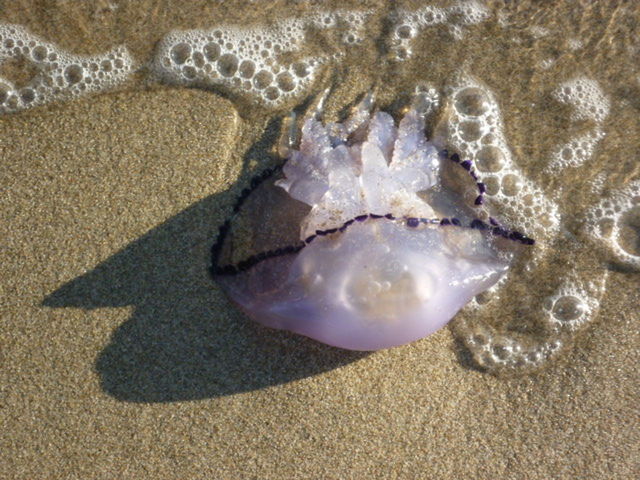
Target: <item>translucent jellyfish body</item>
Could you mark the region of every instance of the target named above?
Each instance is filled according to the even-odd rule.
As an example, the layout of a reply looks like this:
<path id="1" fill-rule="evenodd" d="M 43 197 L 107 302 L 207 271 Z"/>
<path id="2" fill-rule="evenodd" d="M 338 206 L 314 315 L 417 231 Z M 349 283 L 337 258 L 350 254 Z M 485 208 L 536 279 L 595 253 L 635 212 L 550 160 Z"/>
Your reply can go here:
<path id="1" fill-rule="evenodd" d="M 473 297 L 495 284 L 508 268 L 516 244 L 532 244 L 531 240 L 519 233 L 488 225 L 474 217 L 474 205 L 467 206 L 445 180 L 450 176 L 442 166 L 455 163 L 469 181 L 469 165 L 454 157 L 452 163 L 424 138 L 424 118 L 418 109 L 411 107 L 397 127 L 392 117 L 382 111 L 371 115 L 362 109 L 353 120 L 325 125 L 312 117 L 304 122 L 299 150 L 292 151 L 275 183 L 269 180 L 255 190 L 242 207 L 241 217 L 224 225 L 213 249 L 213 273 L 228 295 L 253 319 L 267 326 L 292 331 L 334 346 L 356 350 L 374 350 L 401 345 L 427 336 L 445 325 Z M 479 183 L 480 205 L 483 186 Z"/>

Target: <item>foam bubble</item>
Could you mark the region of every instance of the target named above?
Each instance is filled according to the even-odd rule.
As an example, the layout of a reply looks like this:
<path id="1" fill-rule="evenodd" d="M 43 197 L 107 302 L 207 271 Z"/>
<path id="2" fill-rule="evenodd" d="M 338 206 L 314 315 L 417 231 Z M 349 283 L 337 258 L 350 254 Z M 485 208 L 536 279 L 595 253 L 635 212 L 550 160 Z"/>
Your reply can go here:
<path id="1" fill-rule="evenodd" d="M 462 326 L 465 332 L 461 339 L 468 349 L 477 365 L 490 371 L 496 372 L 519 369 L 534 369 L 539 367 L 550 358 L 559 352 L 564 344 L 560 338 L 554 338 L 543 340 L 533 341 L 524 337 L 520 338 L 516 336 L 503 334 L 493 327 L 484 324 L 480 324 L 472 327 Z"/>
<path id="2" fill-rule="evenodd" d="M 583 77 L 579 77 L 563 83 L 553 91 L 553 97 L 561 103 L 570 104 L 573 108 L 571 116 L 573 121 L 592 121 L 594 125 L 588 132 L 574 137 L 565 144 L 557 147 L 546 169 L 549 172 L 570 167 L 580 166 L 591 158 L 599 141 L 604 137 L 604 132 L 601 126 L 609 114 L 610 106 L 610 101 L 601 89 L 596 81 Z"/>
<path id="3" fill-rule="evenodd" d="M 570 251 L 535 247 L 531 252 L 531 256 L 514 265 L 509 277 L 517 276 L 527 284 L 547 275 L 555 262 L 571 265 L 578 253 L 590 264 L 588 270 L 571 270 L 550 287 L 543 303 L 535 303 L 535 297 L 513 303 L 514 294 L 523 290 L 516 282 L 506 286 L 507 276 L 492 288 L 473 299 L 465 308 L 467 312 L 475 312 L 469 317 L 463 316 L 454 327 L 458 337 L 471 353 L 476 364 L 495 373 L 539 368 L 572 340 L 578 330 L 596 317 L 605 288 L 606 272 L 595 278 L 592 273 L 599 271 L 599 259 L 576 243 Z M 515 228 L 549 244 L 556 240 L 560 225 L 560 217 L 556 204 L 549 199 L 540 188 L 522 174 L 507 146 L 499 107 L 491 91 L 476 80 L 466 75 L 461 75 L 457 81 L 447 89 L 447 113 L 436 129 L 436 141 L 459 151 L 463 160 L 470 160 L 477 175 L 486 187 L 486 203 L 492 214 L 511 228 Z M 576 149 L 589 150 L 589 146 L 577 141 Z M 502 288 L 510 288 L 508 298 L 501 295 Z M 552 255 L 554 259 L 543 264 L 542 257 Z M 483 208 L 478 206 L 479 216 L 487 215 Z M 637 221 L 640 228 L 640 206 Z M 538 285 L 543 291 L 549 287 Z"/>
<path id="4" fill-rule="evenodd" d="M 591 192 L 596 195 L 600 196 L 605 189 L 605 183 L 607 180 L 607 173 L 603 171 L 599 173 L 591 180 L 590 185 Z"/>
<path id="5" fill-rule="evenodd" d="M 553 294 L 544 301 L 543 308 L 547 315 L 547 320 L 555 330 L 576 330 L 593 319 L 598 310 L 605 288 L 607 276 L 606 270 L 599 278 L 586 281 L 580 279 L 575 271 L 563 279 L 562 283 Z"/>
<path id="6" fill-rule="evenodd" d="M 579 270 L 573 269 L 565 276 L 558 280 L 556 288 L 539 304 L 519 303 L 515 307 L 513 298 L 503 299 L 501 304 L 499 294 L 495 292 L 488 299 L 480 295 L 465 308 L 470 311 L 485 309 L 494 312 L 502 312 L 509 309 L 509 322 L 500 325 L 501 321 L 495 326 L 477 318 L 477 312 L 470 317 L 462 317 L 454 326 L 458 337 L 471 353 L 475 362 L 480 366 L 494 372 L 534 369 L 540 367 L 564 346 L 571 344 L 577 332 L 596 317 L 605 288 L 607 277 L 606 271 L 595 277 L 593 273 L 598 271 L 595 262 L 587 268 Z M 581 250 L 580 255 L 587 256 L 587 260 L 595 260 L 588 250 Z M 574 252 L 562 258 L 562 263 L 566 263 L 576 256 Z M 514 316 L 527 315 L 514 323 Z"/>
<path id="7" fill-rule="evenodd" d="M 538 64 L 539 68 L 543 70 L 547 70 L 551 68 L 552 66 L 556 64 L 556 59 L 552 58 L 548 58 L 541 60 Z"/>
<path id="8" fill-rule="evenodd" d="M 567 45 L 570 50 L 574 51 L 578 50 L 584 46 L 582 41 L 580 39 L 576 38 L 569 38 L 567 41 Z"/>
<path id="9" fill-rule="evenodd" d="M 425 28 L 441 24 L 448 24 L 451 34 L 456 38 L 461 38 L 463 34 L 463 27 L 480 23 L 488 18 L 489 12 L 487 8 L 473 0 L 466 2 L 459 2 L 449 7 L 442 8 L 429 5 L 413 11 L 399 10 L 393 26 L 390 40 L 392 49 L 395 54 L 397 60 L 406 60 L 412 56 L 411 41 Z"/>
<path id="10" fill-rule="evenodd" d="M 338 10 L 333 13 L 337 20 L 337 23 L 342 25 L 343 29 L 341 35 L 340 33 L 342 42 L 346 45 L 353 45 L 360 44 L 364 38 L 363 34 L 366 20 L 369 16 L 371 12 L 363 11 L 365 12 L 342 10 Z"/>
<path id="11" fill-rule="evenodd" d="M 570 139 L 567 143 L 557 147 L 551 157 L 551 160 L 546 168 L 549 172 L 570 167 L 579 167 L 592 157 L 599 142 L 604 136 L 604 132 L 600 127 L 596 126 L 588 132 Z"/>
<path id="12" fill-rule="evenodd" d="M 622 188 L 613 192 L 588 210 L 585 219 L 585 230 L 591 238 L 605 245 L 611 250 L 618 261 L 636 267 L 640 267 L 640 180 L 635 180 Z"/>
<path id="13" fill-rule="evenodd" d="M 501 219 L 512 228 L 520 230 L 537 239 L 552 238 L 559 228 L 559 213 L 556 205 L 545 196 L 541 189 L 530 180 L 526 178 L 516 164 L 506 141 L 499 107 L 491 91 L 472 77 L 462 74 L 455 83 L 447 89 L 449 101 L 448 115 L 437 129 L 436 140 L 457 150 L 464 160 L 470 160 L 479 178 L 486 186 L 486 204 L 489 209 L 497 211 Z M 488 216 L 488 210 L 480 207 L 478 216 Z"/>
<path id="14" fill-rule="evenodd" d="M 167 82 L 180 85 L 197 86 L 222 85 L 236 92 L 249 94 L 268 105 L 278 105 L 303 93 L 315 79 L 320 66 L 332 57 L 326 56 L 308 56 L 289 63 L 281 61 L 282 54 L 299 52 L 302 48 L 306 31 L 310 26 L 319 29 L 334 29 L 346 46 L 356 45 L 362 41 L 365 22 L 370 13 L 365 11 L 336 10 L 332 12 L 320 11 L 302 18 L 292 18 L 283 20 L 270 27 L 245 27 L 223 25 L 207 30 L 173 31 L 163 38 L 158 47 L 152 65 L 157 76 Z"/>
<path id="15" fill-rule="evenodd" d="M 22 26 L 10 24 L 0 24 L 0 63 L 8 58 L 23 59 L 35 66 L 37 73 L 26 85 L 15 85 L 7 79 L 0 78 L 0 113 L 14 112 L 59 100 L 77 97 L 90 92 L 100 92 L 122 83 L 129 75 L 133 68 L 133 60 L 123 45 L 101 55 L 88 56 L 76 55 L 66 52 L 55 45 L 45 41 L 30 33 Z"/>
<path id="16" fill-rule="evenodd" d="M 553 96 L 560 102 L 573 106 L 572 120 L 592 120 L 599 124 L 603 122 L 609 114 L 610 106 L 610 102 L 596 81 L 585 77 L 578 77 L 563 83 L 553 92 Z"/>
<path id="17" fill-rule="evenodd" d="M 549 35 L 550 33 L 549 29 L 546 28 L 541 26 L 534 25 L 534 26 L 529 27 L 529 31 L 534 38 L 538 39 L 543 38 Z"/>

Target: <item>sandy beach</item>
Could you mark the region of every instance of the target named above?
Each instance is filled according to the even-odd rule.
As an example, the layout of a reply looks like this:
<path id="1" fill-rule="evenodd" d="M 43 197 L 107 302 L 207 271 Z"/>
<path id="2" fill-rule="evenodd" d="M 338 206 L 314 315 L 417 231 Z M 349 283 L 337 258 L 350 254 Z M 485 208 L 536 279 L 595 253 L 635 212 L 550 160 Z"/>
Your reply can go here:
<path id="1" fill-rule="evenodd" d="M 411 345 L 377 352 L 352 352 L 326 346 L 300 336 L 260 327 L 235 308 L 208 276 L 209 251 L 218 226 L 229 215 L 235 198 L 258 167 L 274 164 L 283 111 L 254 108 L 223 92 L 148 83 L 141 74 L 120 89 L 0 117 L 0 322 L 0 477 L 10 479 L 214 478 L 219 479 L 631 479 L 640 476 L 640 381 L 637 370 L 640 342 L 640 277 L 637 270 L 612 259 L 597 265 L 608 272 L 606 292 L 596 316 L 561 354 L 533 372 L 497 376 L 478 367 L 455 334 L 455 323 L 474 313 L 463 312 L 446 328 Z M 637 80 L 624 89 L 609 70 L 599 77 L 612 97 L 613 111 L 600 155 L 590 165 L 595 170 L 615 157 L 606 181 L 623 183 L 637 174 L 639 121 Z M 521 99 L 504 108 L 507 132 L 520 154 L 550 148 L 526 138 L 527 124 L 517 120 Z M 360 74 L 347 74 L 327 108 L 333 114 L 354 98 L 362 81 Z M 594 53 L 628 42 L 613 25 L 603 46 L 592 45 Z M 142 34 L 130 47 L 139 57 L 149 54 L 154 40 Z M 408 80 L 410 73 L 380 92 L 387 106 Z M 18 11 L 7 7 L 0 20 L 19 21 Z M 553 114 L 542 131 L 562 124 Z M 452 64 L 435 70 L 435 79 L 446 75 Z M 581 190 L 572 201 L 584 202 L 589 195 Z M 528 159 L 524 170 L 535 173 L 537 167 Z M 543 279 L 527 288 L 545 290 Z M 555 12 L 559 17 L 566 4 L 558 3 Z M 614 6 L 607 21 L 618 18 Z"/>

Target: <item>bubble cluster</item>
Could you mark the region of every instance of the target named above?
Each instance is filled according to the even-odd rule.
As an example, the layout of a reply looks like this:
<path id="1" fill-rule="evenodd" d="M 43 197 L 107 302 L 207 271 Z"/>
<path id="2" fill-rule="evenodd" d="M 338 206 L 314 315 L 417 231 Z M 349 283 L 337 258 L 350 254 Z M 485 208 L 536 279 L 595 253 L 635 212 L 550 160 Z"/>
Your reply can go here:
<path id="1" fill-rule="evenodd" d="M 585 220 L 585 228 L 589 236 L 595 240 L 604 244 L 610 248 L 618 261 L 634 267 L 640 267 L 640 180 L 635 180 L 624 187 L 613 192 L 588 210 Z"/>
<path id="2" fill-rule="evenodd" d="M 582 40 L 581 40 L 577 38 L 569 38 L 567 41 L 567 45 L 570 50 L 574 51 L 578 50 L 584 46 Z"/>
<path id="3" fill-rule="evenodd" d="M 552 58 L 547 58 L 542 60 L 538 63 L 538 67 L 543 70 L 547 70 L 554 66 L 556 63 L 556 59 Z"/>
<path id="4" fill-rule="evenodd" d="M 524 337 L 520 338 L 513 335 L 504 335 L 491 326 L 481 324 L 468 328 L 463 338 L 464 343 L 469 350 L 475 363 L 479 366 L 494 372 L 526 368 L 533 369 L 537 368 L 561 350 L 563 343 L 560 338 L 553 338 L 536 342 Z"/>
<path id="5" fill-rule="evenodd" d="M 588 269 L 580 270 L 574 268 L 565 276 L 557 281 L 557 285 L 541 304 L 530 304 L 527 309 L 522 303 L 509 316 L 519 316 L 528 310 L 532 316 L 519 320 L 520 327 L 510 328 L 506 325 L 496 327 L 473 317 L 463 317 L 456 325 L 458 336 L 471 353 L 475 362 L 480 366 L 495 373 L 523 369 L 534 369 L 540 367 L 549 359 L 561 350 L 562 346 L 571 344 L 578 330 L 593 320 L 598 312 L 607 281 L 607 271 L 602 272 L 599 276 L 593 274 L 595 265 L 591 265 Z M 477 299 L 475 304 L 469 304 L 472 311 L 489 305 Z M 504 303 L 498 306 L 494 303 L 491 308 L 504 309 Z M 569 256 L 562 258 L 562 263 L 569 263 Z M 587 251 L 583 250 L 581 255 L 591 256 Z M 492 297 L 489 302 L 493 302 L 498 298 Z M 527 328 L 523 328 L 526 322 Z"/>
<path id="6" fill-rule="evenodd" d="M 346 45 L 353 45 L 360 44 L 364 38 L 363 34 L 366 20 L 370 14 L 369 12 L 363 12 L 339 10 L 329 14 L 335 18 L 335 23 L 341 23 L 344 31 L 340 34 L 342 43 Z M 320 18 L 326 18 L 327 13 L 325 16 Z"/>
<path id="7" fill-rule="evenodd" d="M 485 195 L 487 207 L 497 211 L 501 219 L 511 227 L 524 232 L 536 239 L 551 238 L 559 228 L 559 214 L 556 205 L 547 198 L 539 187 L 525 177 L 517 166 L 507 145 L 499 107 L 492 93 L 478 81 L 466 75 L 460 75 L 458 81 L 448 88 L 449 107 L 447 116 L 439 126 L 437 136 L 442 136 L 445 143 L 460 152 L 461 158 L 471 161 L 479 179 L 486 187 Z M 481 210 L 478 215 L 488 217 L 488 210 Z"/>
<path id="8" fill-rule="evenodd" d="M 414 92 L 414 98 L 412 104 L 413 108 L 420 113 L 427 119 L 430 119 L 436 112 L 440 105 L 440 96 L 438 90 L 429 83 L 421 82 L 416 85 Z"/>
<path id="9" fill-rule="evenodd" d="M 575 272 L 567 276 L 555 292 L 544 301 L 543 308 L 547 315 L 547 320 L 554 330 L 574 331 L 593 319 L 599 307 L 601 298 L 604 292 L 607 276 L 606 270 L 599 278 L 586 281 L 581 280 Z"/>
<path id="10" fill-rule="evenodd" d="M 549 29 L 538 25 L 533 25 L 528 28 L 528 30 L 533 37 L 537 39 L 543 38 L 549 35 L 550 33 Z"/>
<path id="11" fill-rule="evenodd" d="M 577 120 L 593 120 L 600 125 L 605 120 L 609 113 L 610 107 L 610 102 L 596 81 L 585 77 L 578 77 L 563 83 L 553 92 L 554 97 L 559 101 L 573 106 L 574 110 L 572 114 L 572 119 Z"/>
<path id="12" fill-rule="evenodd" d="M 489 12 L 486 7 L 474 1 L 460 2 L 446 8 L 441 8 L 433 6 L 426 6 L 414 11 L 401 10 L 397 12 L 397 18 L 392 29 L 390 43 L 397 60 L 406 60 L 412 56 L 411 42 L 424 28 L 447 23 L 452 33 L 456 38 L 462 37 L 462 27 L 477 24 L 487 19 Z"/>
<path id="13" fill-rule="evenodd" d="M 154 70 L 161 79 L 170 83 L 192 86 L 210 86 L 221 85 L 240 93 L 248 93 L 268 105 L 277 105 L 291 98 L 297 97 L 313 82 L 319 67 L 330 57 L 324 56 L 309 56 L 286 62 L 281 60 L 283 54 L 290 54 L 301 51 L 307 28 L 339 30 L 343 44 L 353 45 L 362 41 L 362 30 L 369 13 L 339 10 L 332 12 L 320 12 L 301 18 L 285 19 L 269 27 L 255 27 L 221 26 L 208 30 L 174 31 L 165 36 L 159 45 L 153 63 Z"/>
<path id="14" fill-rule="evenodd" d="M 102 55 L 84 56 L 70 54 L 30 33 L 23 26 L 8 24 L 0 24 L 0 63 L 10 59 L 25 60 L 33 65 L 38 73 L 25 85 L 15 85 L 7 79 L 0 77 L 0 113 L 14 112 L 62 99 L 77 97 L 90 92 L 99 92 L 115 86 L 124 81 L 133 69 L 133 61 L 125 47 L 119 47 Z"/>
<path id="15" fill-rule="evenodd" d="M 596 146 L 605 134 L 601 126 L 609 114 L 610 106 L 609 100 L 603 92 L 596 81 L 583 77 L 579 77 L 561 84 L 553 93 L 554 98 L 560 102 L 573 106 L 571 117 L 573 121 L 591 121 L 595 124 L 587 133 L 576 136 L 555 150 L 547 167 L 547 171 L 556 171 L 563 168 L 580 166 L 592 156 Z"/>
<path id="16" fill-rule="evenodd" d="M 551 160 L 546 168 L 547 171 L 555 171 L 570 167 L 576 167 L 581 165 L 591 158 L 599 141 L 604 137 L 604 133 L 602 129 L 596 126 L 588 132 L 570 139 L 567 143 L 556 148 L 551 157 Z"/>
<path id="17" fill-rule="evenodd" d="M 459 338 L 468 349 L 477 365 L 495 373 L 538 368 L 568 344 L 580 329 L 596 316 L 605 287 L 607 274 L 594 275 L 599 269 L 598 259 L 576 241 L 573 249 L 567 250 L 536 248 L 526 262 L 514 264 L 509 276 L 517 275 L 527 283 L 553 274 L 554 264 L 578 265 L 589 264 L 588 268 L 573 266 L 560 278 L 550 277 L 549 284 L 539 287 L 543 301 L 528 298 L 514 304 L 514 295 L 522 295 L 522 285 L 511 283 L 507 286 L 507 275 L 490 289 L 475 297 L 465 308 L 467 312 L 475 312 L 471 317 L 462 317 L 455 327 Z M 487 211 L 478 206 L 478 216 L 490 215 L 510 226 L 524 231 L 549 245 L 556 241 L 560 225 L 560 218 L 557 206 L 533 182 L 526 178 L 517 166 L 505 139 L 500 110 L 492 92 L 475 79 L 463 74 L 446 90 L 447 98 L 446 114 L 436 128 L 436 140 L 460 152 L 460 157 L 471 162 L 479 181 L 485 185 Z M 638 205 L 636 226 L 640 232 L 640 181 L 635 190 L 626 192 L 627 206 Z M 494 321 L 482 316 L 494 312 L 502 312 Z M 625 215 L 622 208 L 608 210 Z M 636 238 L 637 254 L 640 255 L 640 243 Z M 508 290 L 506 296 L 500 295 L 504 287 Z M 552 262 L 544 261 L 549 255 L 553 255 Z"/>

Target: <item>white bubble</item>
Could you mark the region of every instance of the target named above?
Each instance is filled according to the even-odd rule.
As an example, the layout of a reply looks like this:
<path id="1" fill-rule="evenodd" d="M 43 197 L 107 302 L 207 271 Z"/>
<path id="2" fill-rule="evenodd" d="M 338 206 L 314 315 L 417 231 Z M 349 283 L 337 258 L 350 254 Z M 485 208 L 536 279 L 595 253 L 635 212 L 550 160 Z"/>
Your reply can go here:
<path id="1" fill-rule="evenodd" d="M 479 181 L 486 185 L 486 205 L 478 210 L 486 209 L 493 215 L 494 211 L 506 225 L 538 240 L 552 239 L 559 227 L 559 215 L 557 206 L 551 201 L 535 183 L 525 177 L 517 165 L 507 144 L 498 103 L 490 90 L 475 79 L 462 73 L 447 89 L 449 101 L 448 115 L 438 127 L 444 137 L 443 143 L 457 151 L 464 152 L 464 160 L 470 161 Z"/>
<path id="2" fill-rule="evenodd" d="M 569 38 L 567 41 L 567 45 L 570 50 L 575 51 L 583 47 L 583 43 L 580 39 L 574 38 Z"/>
<path id="3" fill-rule="evenodd" d="M 338 52 L 333 55 L 299 58 L 292 64 L 282 62 L 282 54 L 299 52 L 303 45 L 306 30 L 310 27 L 332 31 L 347 46 L 356 45 L 363 40 L 365 21 L 372 12 L 345 10 L 326 11 L 314 10 L 304 17 L 284 19 L 270 26 L 258 26 L 247 28 L 230 25 L 221 25 L 209 30 L 174 31 L 165 36 L 159 44 L 152 65 L 158 78 L 169 83 L 194 86 L 211 85 L 224 85 L 242 93 L 250 94 L 267 105 L 276 105 L 288 99 L 297 97 L 311 85 L 320 66 L 332 57 L 339 58 Z"/>
<path id="4" fill-rule="evenodd" d="M 35 76 L 24 85 L 17 86 L 0 77 L 0 113 L 13 112 L 63 99 L 73 98 L 89 92 L 100 92 L 114 87 L 126 80 L 133 69 L 133 61 L 126 48 L 120 47 L 100 55 L 88 56 L 74 55 L 30 33 L 23 27 L 18 25 L 0 24 L 0 59 L 16 57 L 25 59 L 33 64 L 37 72 Z M 97 71 L 96 65 L 101 65 L 101 71 Z M 15 45 L 19 45 L 23 48 L 15 49 Z"/>
<path id="5" fill-rule="evenodd" d="M 603 122 L 609 114 L 610 106 L 610 102 L 608 97 L 604 93 L 596 81 L 585 77 L 578 77 L 560 84 L 553 92 L 553 96 L 560 102 L 573 106 L 572 118 L 575 120 L 592 120 L 599 124 Z"/>
<path id="6" fill-rule="evenodd" d="M 610 249 L 617 260 L 631 266 L 640 267 L 640 180 L 636 180 L 610 194 L 588 210 L 585 219 L 585 230 L 591 238 L 605 245 Z"/>
<path id="7" fill-rule="evenodd" d="M 298 52 L 301 48 L 305 30 L 311 24 L 319 28 L 327 28 L 334 25 L 339 15 L 334 14 L 320 14 L 303 19 L 285 19 L 270 27 L 252 27 L 248 28 L 221 25 L 209 30 L 173 31 L 163 38 L 157 49 L 152 66 L 156 74 L 161 80 L 180 85 L 223 85 L 254 96 L 264 103 L 275 105 L 304 91 L 313 81 L 318 68 L 322 63 L 322 58 L 301 58 L 291 66 L 280 61 L 280 54 L 286 52 Z"/>
<path id="8" fill-rule="evenodd" d="M 546 172 L 555 172 L 565 168 L 581 166 L 592 157 L 599 141 L 605 136 L 601 125 L 608 116 L 610 108 L 610 102 L 608 98 L 603 92 L 596 81 L 581 76 L 561 84 L 552 92 L 557 101 L 573 106 L 571 117 L 573 121 L 591 120 L 595 125 L 587 132 L 571 138 L 567 143 L 559 145 L 552 154 L 549 163 L 546 168 Z"/>
<path id="9" fill-rule="evenodd" d="M 576 272 L 571 271 L 564 279 L 555 292 L 544 301 L 543 308 L 546 312 L 548 321 L 555 329 L 576 330 L 594 318 L 598 310 L 605 288 L 607 276 L 607 271 L 603 272 L 598 278 L 587 281 L 581 280 Z"/>
<path id="10" fill-rule="evenodd" d="M 571 167 L 577 167 L 582 165 L 592 157 L 599 142 L 604 136 L 603 130 L 596 125 L 592 130 L 584 134 L 572 138 L 568 142 L 557 147 L 552 155 L 549 163 L 545 170 L 549 172 L 556 172 L 560 169 Z"/>
<path id="11" fill-rule="evenodd" d="M 545 70 L 547 70 L 551 68 L 556 62 L 557 61 L 553 58 L 548 58 L 541 60 L 538 65 L 540 69 Z"/>
<path id="12" fill-rule="evenodd" d="M 558 353 L 563 345 L 562 339 L 555 337 L 536 340 L 522 336 L 512 335 L 506 335 L 487 325 L 479 325 L 471 326 L 459 325 L 461 332 L 461 340 L 468 349 L 477 365 L 490 371 L 495 372 L 538 368 L 550 358 Z"/>
<path id="13" fill-rule="evenodd" d="M 463 27 L 480 23 L 487 19 L 489 15 L 488 9 L 476 1 L 461 1 L 449 7 L 442 8 L 428 5 L 413 11 L 405 10 L 399 10 L 396 15 L 397 16 L 391 35 L 391 46 L 397 60 L 406 60 L 412 56 L 411 41 L 425 28 L 441 24 L 448 24 L 451 33 L 457 40 L 463 36 Z"/>

